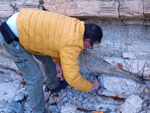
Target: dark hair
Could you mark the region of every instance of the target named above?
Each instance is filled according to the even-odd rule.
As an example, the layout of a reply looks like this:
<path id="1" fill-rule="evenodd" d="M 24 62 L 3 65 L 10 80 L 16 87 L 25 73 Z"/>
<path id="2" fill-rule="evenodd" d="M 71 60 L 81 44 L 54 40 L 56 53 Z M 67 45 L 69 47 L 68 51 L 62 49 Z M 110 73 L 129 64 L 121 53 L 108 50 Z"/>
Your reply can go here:
<path id="1" fill-rule="evenodd" d="M 102 29 L 97 25 L 92 23 L 88 23 L 86 24 L 85 25 L 85 29 L 84 38 L 86 38 L 87 40 L 87 38 L 91 40 L 93 43 L 97 41 L 100 43 L 103 36 Z"/>

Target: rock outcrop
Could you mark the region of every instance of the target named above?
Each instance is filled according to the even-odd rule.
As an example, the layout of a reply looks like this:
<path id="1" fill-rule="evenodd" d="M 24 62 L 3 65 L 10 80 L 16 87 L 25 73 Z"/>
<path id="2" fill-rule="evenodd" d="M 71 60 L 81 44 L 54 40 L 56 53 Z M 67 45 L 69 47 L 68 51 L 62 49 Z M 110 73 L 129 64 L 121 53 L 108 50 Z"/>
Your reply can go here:
<path id="1" fill-rule="evenodd" d="M 80 112 L 74 110 L 75 106 L 87 108 L 104 111 L 109 107 L 113 113 L 119 113 L 121 112 L 126 113 L 132 111 L 135 113 L 149 113 L 150 111 L 150 65 L 150 1 L 148 0 L 0 0 L 0 24 L 6 18 L 11 15 L 19 11 L 24 8 L 28 8 L 51 11 L 78 18 L 83 20 L 87 23 L 95 23 L 102 27 L 104 36 L 100 45 L 95 45 L 93 50 L 89 49 L 85 50 L 80 54 L 79 59 L 79 64 L 81 75 L 90 82 L 96 79 L 100 82 L 101 86 L 97 91 L 86 92 L 82 92 L 76 89 L 69 86 L 65 89 L 63 89 L 56 95 L 51 95 L 50 92 L 46 93 L 45 94 L 46 109 L 54 113 L 67 113 L 71 112 L 80 113 Z M 10 113 L 14 112 L 21 113 L 21 112 L 30 113 L 31 109 L 29 105 L 30 99 L 29 99 L 25 83 L 21 74 L 9 55 L 5 51 L 0 45 L 0 113 Z M 43 89 L 45 88 L 46 78 L 44 78 L 44 84 Z"/>
<path id="2" fill-rule="evenodd" d="M 0 18 L 5 18 L 14 13 L 24 8 L 28 8 L 45 10 L 52 11 L 69 16 L 71 16 L 79 18 L 84 18 L 107 19 L 122 19 L 120 20 L 127 19 L 144 19 L 149 20 L 150 18 L 150 1 L 148 0 L 106 0 L 108 1 L 100 0 L 72 0 L 74 1 L 70 0 L 18 0 L 20 1 L 12 0 L 3 0 L 1 1 L 0 2 Z M 7 10 L 7 14 L 6 12 Z"/>

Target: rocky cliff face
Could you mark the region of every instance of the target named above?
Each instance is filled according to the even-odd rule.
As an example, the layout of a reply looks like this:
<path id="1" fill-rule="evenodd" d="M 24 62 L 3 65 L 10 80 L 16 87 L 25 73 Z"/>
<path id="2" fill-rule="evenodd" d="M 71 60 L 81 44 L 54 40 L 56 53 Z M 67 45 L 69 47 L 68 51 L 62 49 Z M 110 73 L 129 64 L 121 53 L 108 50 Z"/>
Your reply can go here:
<path id="1" fill-rule="evenodd" d="M 46 101 L 46 107 L 53 112 L 69 113 L 74 112 L 74 107 L 77 105 L 83 107 L 101 110 L 111 109 L 112 113 L 130 113 L 131 111 L 134 113 L 150 113 L 150 81 L 149 83 L 150 77 L 150 27 L 150 1 L 148 0 L 79 0 L 17 0 L 0 0 L 0 18 L 1 22 L 8 16 L 15 13 L 23 8 L 32 8 L 36 9 L 52 11 L 66 15 L 76 17 L 83 20 L 88 23 L 88 22 L 92 22 L 97 24 L 102 27 L 104 34 L 101 44 L 95 45 L 93 50 L 88 49 L 81 53 L 79 57 L 79 61 L 80 71 L 84 78 L 88 79 L 90 81 L 97 79 L 101 83 L 101 87 L 98 91 L 94 91 L 87 93 L 82 92 L 70 87 L 70 86 L 58 93 L 58 96 L 51 97 L 49 93 L 45 93 Z M 24 82 L 21 82 L 22 78 L 21 74 L 8 54 L 1 48 L 0 51 L 0 84 L 1 88 L 0 97 L 0 112 L 23 112 L 29 113 L 31 109 L 30 110 L 29 104 L 29 100 Z M 52 103 L 57 103 L 55 105 Z M 50 104 L 53 104 L 51 107 Z"/>
<path id="2" fill-rule="evenodd" d="M 107 19 L 111 18 L 118 19 L 150 19 L 150 1 L 148 0 L 91 0 L 93 1 L 89 0 L 17 0 L 1 0 L 0 3 L 0 18 L 5 18 L 11 14 L 22 9 L 23 8 L 27 8 L 42 9 L 50 11 L 54 11 L 68 16 L 73 16 L 83 18 L 92 18 Z"/>

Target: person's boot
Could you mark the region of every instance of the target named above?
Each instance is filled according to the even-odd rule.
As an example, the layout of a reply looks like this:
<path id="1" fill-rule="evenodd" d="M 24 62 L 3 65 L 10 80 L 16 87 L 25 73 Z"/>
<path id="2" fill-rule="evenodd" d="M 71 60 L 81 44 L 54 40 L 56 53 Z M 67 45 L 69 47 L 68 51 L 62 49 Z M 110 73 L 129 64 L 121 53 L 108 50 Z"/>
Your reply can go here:
<path id="1" fill-rule="evenodd" d="M 60 81 L 60 83 L 57 88 L 53 89 L 52 90 L 48 88 L 48 84 L 45 88 L 45 92 L 46 92 L 50 91 L 51 93 L 59 91 L 63 88 L 65 88 L 65 87 L 70 85 L 65 81 Z"/>

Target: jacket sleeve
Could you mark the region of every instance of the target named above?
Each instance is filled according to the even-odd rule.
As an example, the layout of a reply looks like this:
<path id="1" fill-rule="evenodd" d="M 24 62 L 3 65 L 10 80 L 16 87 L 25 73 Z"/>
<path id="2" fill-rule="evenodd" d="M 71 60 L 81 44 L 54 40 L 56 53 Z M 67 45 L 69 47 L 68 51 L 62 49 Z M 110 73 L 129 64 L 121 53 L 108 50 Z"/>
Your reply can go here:
<path id="1" fill-rule="evenodd" d="M 60 61 L 60 59 L 58 58 L 52 57 L 53 62 Z"/>
<path id="2" fill-rule="evenodd" d="M 65 80 L 67 81 L 69 85 L 79 90 L 87 92 L 91 90 L 92 88 L 92 84 L 88 81 L 86 80 L 80 75 L 78 63 L 78 57 L 81 51 L 81 48 L 77 47 L 67 47 L 63 49 L 60 52 L 60 59 L 62 67 Z"/>

